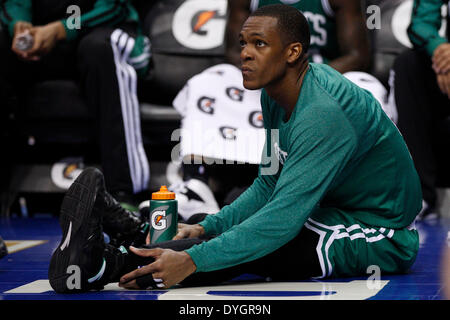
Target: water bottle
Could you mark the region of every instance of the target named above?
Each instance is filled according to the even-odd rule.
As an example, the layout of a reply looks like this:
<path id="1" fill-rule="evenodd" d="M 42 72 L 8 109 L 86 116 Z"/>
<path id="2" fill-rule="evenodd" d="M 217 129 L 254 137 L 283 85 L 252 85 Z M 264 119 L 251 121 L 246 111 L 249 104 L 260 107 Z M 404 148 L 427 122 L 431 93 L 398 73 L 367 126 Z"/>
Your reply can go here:
<path id="1" fill-rule="evenodd" d="M 166 186 L 161 186 L 160 191 L 152 193 L 152 198 L 150 201 L 149 219 L 150 217 L 150 244 L 158 243 L 170 240 L 176 235 L 178 222 L 178 208 L 177 201 L 175 198 L 175 193 L 169 191 Z"/>

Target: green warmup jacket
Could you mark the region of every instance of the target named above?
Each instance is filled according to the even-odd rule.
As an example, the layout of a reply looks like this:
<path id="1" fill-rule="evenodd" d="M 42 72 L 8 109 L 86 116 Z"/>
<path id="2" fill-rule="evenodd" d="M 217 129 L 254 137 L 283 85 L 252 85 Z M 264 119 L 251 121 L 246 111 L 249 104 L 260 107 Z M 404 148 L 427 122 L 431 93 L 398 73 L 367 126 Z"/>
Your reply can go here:
<path id="1" fill-rule="evenodd" d="M 440 44 L 448 42 L 449 22 L 449 12 L 447 9 L 447 38 L 439 36 L 439 31 L 442 24 L 441 10 L 443 5 L 449 1 L 443 0 L 415 0 L 414 3 L 411 21 L 407 31 L 410 40 L 413 44 L 415 48 L 421 49 L 425 49 L 430 58 L 433 55 L 434 51 Z"/>
<path id="2" fill-rule="evenodd" d="M 87 32 L 88 30 L 101 25 L 110 25 L 112 26 L 124 21 L 132 21 L 139 22 L 138 14 L 128 0 L 72 0 L 68 1 L 62 0 L 48 1 L 36 0 L 38 1 L 26 0 L 0 0 L 0 20 L 7 28 L 11 36 L 13 36 L 14 25 L 18 21 L 24 21 L 33 23 L 34 19 L 33 14 L 33 5 L 47 6 L 51 5 L 64 7 L 60 11 L 66 14 L 66 17 L 62 16 L 57 18 L 63 23 L 67 36 L 67 40 L 71 40 L 76 39 L 80 32 Z M 80 17 L 80 29 L 71 27 L 72 20 L 67 18 L 71 17 L 71 13 L 66 13 L 66 9 L 71 5 L 78 5 L 82 10 Z M 49 10 L 54 10 L 54 8 L 49 8 Z M 89 9 L 84 11 L 85 7 Z M 48 23 L 53 21 L 45 21 Z"/>
<path id="3" fill-rule="evenodd" d="M 293 239 L 299 232 L 316 207 L 338 208 L 365 225 L 399 229 L 405 228 L 413 222 L 421 207 L 422 196 L 420 182 L 409 152 L 401 135 L 396 127 L 386 115 L 377 101 L 369 92 L 358 87 L 327 65 L 310 63 L 294 111 L 286 123 L 284 110 L 262 90 L 261 100 L 264 125 L 267 135 L 266 144 L 258 176 L 252 185 L 237 199 L 214 215 L 209 215 L 201 223 L 207 235 L 219 236 L 186 250 L 196 264 L 197 272 L 206 272 L 225 268 L 257 259 L 274 251 Z M 275 161 L 279 162 L 278 170 L 273 170 Z M 271 138 L 278 131 L 278 138 Z"/>

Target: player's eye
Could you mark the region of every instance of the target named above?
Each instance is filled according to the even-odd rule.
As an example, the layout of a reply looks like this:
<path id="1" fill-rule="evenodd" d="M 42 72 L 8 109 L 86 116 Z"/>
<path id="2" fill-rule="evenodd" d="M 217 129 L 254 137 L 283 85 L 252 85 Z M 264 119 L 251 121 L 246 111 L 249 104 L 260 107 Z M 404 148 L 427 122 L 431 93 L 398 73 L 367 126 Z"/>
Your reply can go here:
<path id="1" fill-rule="evenodd" d="M 261 40 L 257 40 L 256 39 L 255 44 L 257 47 L 262 47 L 266 45 L 267 44 L 263 41 Z"/>
<path id="2" fill-rule="evenodd" d="M 246 44 L 247 43 L 243 40 L 241 40 L 239 41 L 240 47 L 244 47 Z"/>

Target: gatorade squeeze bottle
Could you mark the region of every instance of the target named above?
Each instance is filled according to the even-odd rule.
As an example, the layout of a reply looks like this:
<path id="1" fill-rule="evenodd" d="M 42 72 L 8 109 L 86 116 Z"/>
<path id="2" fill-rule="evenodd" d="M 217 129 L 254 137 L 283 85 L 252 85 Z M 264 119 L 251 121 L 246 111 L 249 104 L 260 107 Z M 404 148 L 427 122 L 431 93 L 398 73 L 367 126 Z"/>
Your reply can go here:
<path id="1" fill-rule="evenodd" d="M 176 235 L 177 231 L 178 209 L 177 204 L 177 200 L 175 200 L 175 193 L 168 191 L 167 186 L 162 186 L 159 192 L 152 193 L 152 198 L 150 201 L 150 243 L 152 244 L 171 240 Z"/>

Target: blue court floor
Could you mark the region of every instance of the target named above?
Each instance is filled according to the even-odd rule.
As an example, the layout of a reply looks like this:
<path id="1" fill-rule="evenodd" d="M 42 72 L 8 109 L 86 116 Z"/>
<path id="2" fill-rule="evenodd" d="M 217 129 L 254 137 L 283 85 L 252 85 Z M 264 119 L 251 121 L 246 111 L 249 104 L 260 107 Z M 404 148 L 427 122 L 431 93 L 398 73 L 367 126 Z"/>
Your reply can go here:
<path id="1" fill-rule="evenodd" d="M 440 275 L 441 269 L 441 258 L 450 228 L 450 220 L 443 220 L 433 223 L 420 222 L 416 226 L 420 234 L 421 242 L 418 257 L 410 273 L 406 275 L 381 275 L 380 279 L 374 278 L 375 272 L 371 269 L 365 277 L 317 281 L 287 282 L 280 283 L 256 281 L 253 276 L 244 276 L 226 285 L 210 287 L 180 288 L 158 291 L 132 291 L 121 289 L 115 284 L 109 284 L 103 291 L 65 295 L 57 294 L 49 287 L 47 272 L 52 251 L 58 246 L 62 234 L 56 217 L 42 217 L 5 219 L 0 221 L 0 234 L 7 243 L 10 254 L 0 260 L 0 300 L 198 300 L 265 300 L 335 300 L 444 300 Z"/>

